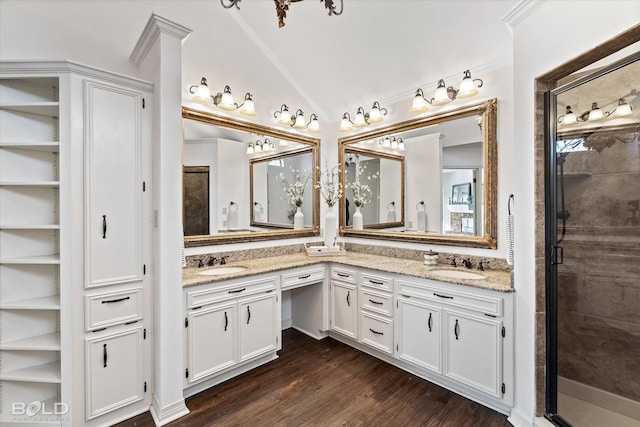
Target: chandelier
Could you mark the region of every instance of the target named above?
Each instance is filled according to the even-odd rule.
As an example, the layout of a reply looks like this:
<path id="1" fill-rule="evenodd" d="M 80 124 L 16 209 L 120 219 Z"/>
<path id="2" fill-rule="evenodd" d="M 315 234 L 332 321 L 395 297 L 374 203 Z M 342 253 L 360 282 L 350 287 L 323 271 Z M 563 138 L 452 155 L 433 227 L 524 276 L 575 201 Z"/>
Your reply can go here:
<path id="1" fill-rule="evenodd" d="M 285 25 L 284 19 L 286 18 L 286 14 L 289 9 L 289 4 L 302 1 L 304 0 L 274 0 L 278 20 L 278 24 L 280 28 L 284 27 Z M 328 11 L 328 15 L 341 15 L 343 11 L 343 0 L 340 0 L 340 7 L 339 11 L 337 10 L 333 0 L 320 0 Z M 239 3 L 243 0 L 220 0 L 221 4 L 224 8 L 228 9 L 234 6 L 239 9 Z"/>

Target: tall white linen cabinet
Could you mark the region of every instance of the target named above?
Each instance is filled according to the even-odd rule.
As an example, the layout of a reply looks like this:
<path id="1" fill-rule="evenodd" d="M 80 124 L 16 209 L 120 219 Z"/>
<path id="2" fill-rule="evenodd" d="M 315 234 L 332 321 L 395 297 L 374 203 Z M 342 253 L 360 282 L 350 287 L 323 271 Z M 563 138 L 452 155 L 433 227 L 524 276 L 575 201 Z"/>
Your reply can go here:
<path id="1" fill-rule="evenodd" d="M 0 425 L 109 425 L 149 409 L 152 389 L 152 310 L 151 125 L 153 84 L 66 61 L 31 62 L 9 61 L 0 64 Z"/>

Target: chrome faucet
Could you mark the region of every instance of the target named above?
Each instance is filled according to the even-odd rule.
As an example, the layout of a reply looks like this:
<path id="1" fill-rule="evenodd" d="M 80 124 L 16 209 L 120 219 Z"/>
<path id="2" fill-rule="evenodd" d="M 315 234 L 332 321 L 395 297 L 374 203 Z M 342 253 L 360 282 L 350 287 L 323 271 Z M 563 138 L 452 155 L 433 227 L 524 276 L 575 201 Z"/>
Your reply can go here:
<path id="1" fill-rule="evenodd" d="M 225 265 L 226 263 L 226 259 L 230 256 L 221 256 L 220 261 L 220 265 Z"/>
<path id="2" fill-rule="evenodd" d="M 456 260 L 455 255 L 453 257 L 449 257 L 445 258 L 452 261 L 451 262 L 450 265 L 454 267 L 457 267 L 457 263 Z"/>
<path id="3" fill-rule="evenodd" d="M 215 265 L 217 260 L 219 259 L 215 257 L 210 257 L 207 264 L 209 265 L 207 266 L 213 266 Z"/>
<path id="4" fill-rule="evenodd" d="M 468 269 L 471 269 L 472 267 L 472 263 L 470 259 L 471 258 L 467 258 L 462 260 L 462 264 Z"/>

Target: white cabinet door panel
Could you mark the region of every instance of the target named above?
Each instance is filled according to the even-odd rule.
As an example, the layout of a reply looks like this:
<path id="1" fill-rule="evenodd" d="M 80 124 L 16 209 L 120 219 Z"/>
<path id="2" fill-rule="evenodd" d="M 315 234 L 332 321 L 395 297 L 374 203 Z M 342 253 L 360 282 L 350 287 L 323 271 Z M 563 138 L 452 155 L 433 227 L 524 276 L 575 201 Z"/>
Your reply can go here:
<path id="1" fill-rule="evenodd" d="M 342 334 L 355 339 L 358 339 L 358 308 L 357 287 L 354 285 L 332 281 L 331 286 L 331 313 L 330 317 L 331 323 L 331 329 Z"/>
<path id="2" fill-rule="evenodd" d="M 239 341 L 240 361 L 242 361 L 267 353 L 276 349 L 276 338 L 277 330 L 276 325 L 277 315 L 276 310 L 277 306 L 276 301 L 276 296 L 273 292 L 255 297 L 241 300 L 238 303 L 239 317 L 240 321 L 239 326 Z"/>
<path id="3" fill-rule="evenodd" d="M 142 272 L 141 247 L 141 211 L 142 207 L 141 152 L 142 130 L 141 115 L 142 97 L 140 93 L 86 80 L 85 85 L 85 159 L 86 233 L 88 257 L 86 286 L 90 287 L 141 280 Z"/>
<path id="4" fill-rule="evenodd" d="M 398 357 L 405 360 L 436 372 L 441 373 L 441 356 L 442 350 L 440 341 L 442 324 L 441 319 L 441 309 L 431 305 L 407 299 L 399 299 L 398 304 L 398 317 L 399 321 L 398 336 Z"/>
<path id="5" fill-rule="evenodd" d="M 141 327 L 135 329 L 86 340 L 86 418 L 90 419 L 143 399 L 144 395 L 144 388 L 142 360 L 142 352 L 143 332 Z"/>
<path id="6" fill-rule="evenodd" d="M 445 311 L 445 337 L 444 342 L 447 349 L 444 374 L 470 386 L 497 397 L 501 397 L 502 369 L 502 339 L 501 334 L 502 322 L 491 318 L 483 318 L 459 312 Z"/>

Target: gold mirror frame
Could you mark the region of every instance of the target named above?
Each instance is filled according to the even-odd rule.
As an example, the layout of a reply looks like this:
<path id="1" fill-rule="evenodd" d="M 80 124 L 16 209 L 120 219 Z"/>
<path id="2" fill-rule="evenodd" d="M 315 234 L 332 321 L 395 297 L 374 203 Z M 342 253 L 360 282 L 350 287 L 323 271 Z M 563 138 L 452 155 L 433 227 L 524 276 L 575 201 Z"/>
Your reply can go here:
<path id="1" fill-rule="evenodd" d="M 345 226 L 345 196 L 340 199 L 339 219 L 341 236 L 432 244 L 497 249 L 497 171 L 498 167 L 497 156 L 497 100 L 495 98 L 484 102 L 460 108 L 455 110 L 393 124 L 360 134 L 339 139 L 339 163 L 344 166 L 346 147 L 352 144 L 385 136 L 391 134 L 396 134 L 466 117 L 480 115 L 482 119 L 483 153 L 484 203 L 484 236 L 457 236 L 441 234 L 429 234 L 414 232 L 404 232 L 369 229 L 355 230 Z M 345 184 L 345 175 L 342 167 L 340 177 L 343 187 Z"/>
<path id="2" fill-rule="evenodd" d="M 226 234 L 195 236 L 184 236 L 185 247 L 191 247 L 260 241 L 318 236 L 320 235 L 320 196 L 318 187 L 320 170 L 319 147 L 320 143 L 319 139 L 297 134 L 258 124 L 239 121 L 232 118 L 223 117 L 187 107 L 182 107 L 183 127 L 184 136 L 184 120 L 189 119 L 213 125 L 261 135 L 274 138 L 279 138 L 298 143 L 310 145 L 313 157 L 313 169 L 312 173 L 313 187 L 313 227 L 299 230 L 288 229 Z M 183 157 L 184 155 L 184 141 L 183 143 Z M 249 167 L 249 160 L 246 165 Z"/>

